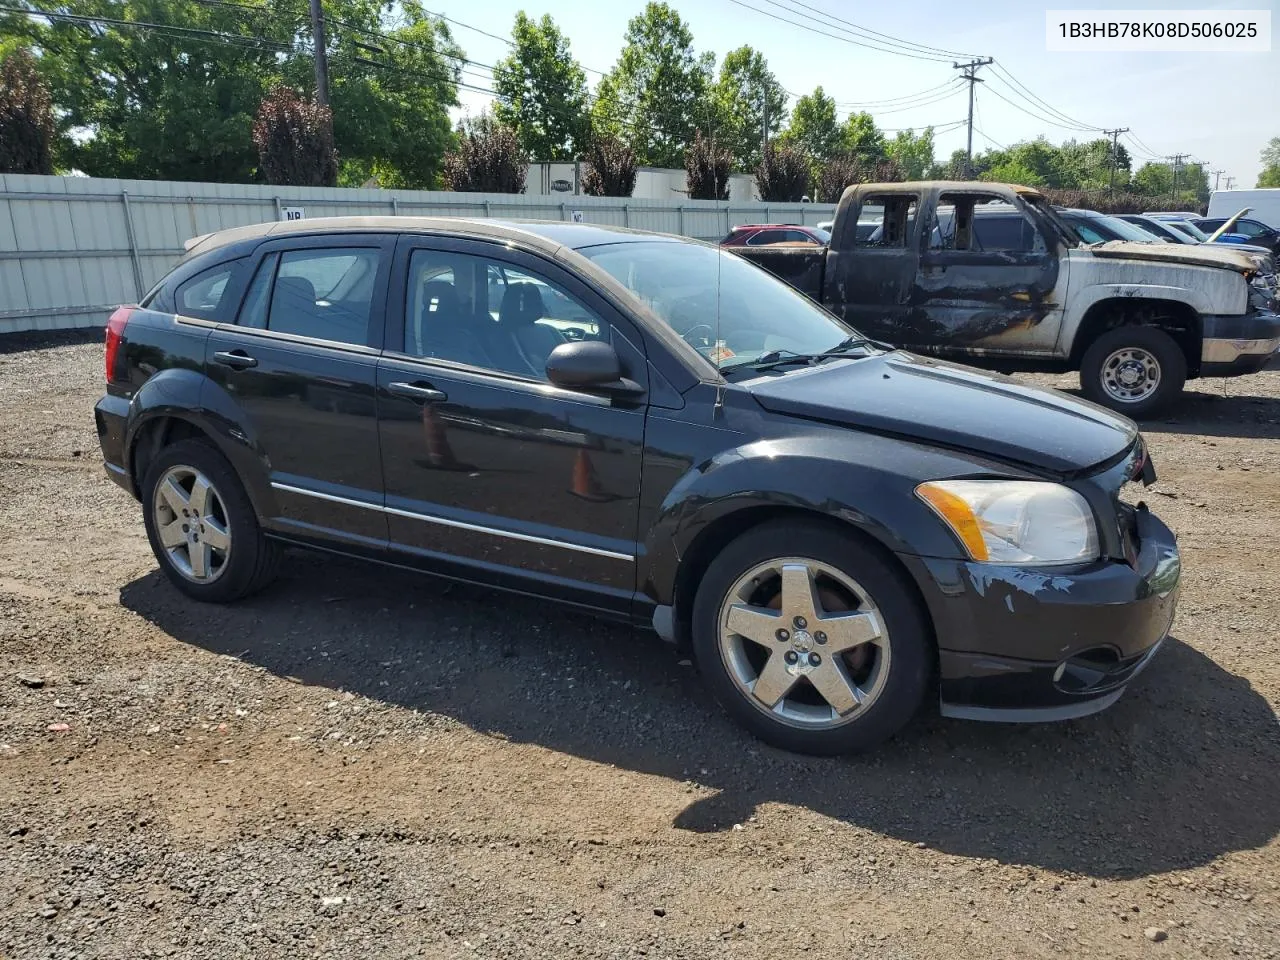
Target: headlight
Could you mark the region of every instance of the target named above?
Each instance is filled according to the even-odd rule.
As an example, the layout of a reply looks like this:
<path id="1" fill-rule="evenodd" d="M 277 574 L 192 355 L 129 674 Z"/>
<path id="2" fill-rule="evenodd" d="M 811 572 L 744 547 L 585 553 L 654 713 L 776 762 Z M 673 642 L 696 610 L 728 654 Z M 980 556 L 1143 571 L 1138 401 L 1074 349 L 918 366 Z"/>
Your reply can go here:
<path id="1" fill-rule="evenodd" d="M 922 483 L 915 491 L 957 536 L 972 560 L 1006 564 L 1060 564 L 1085 562 L 1099 557 L 1098 536 L 1091 509 L 1083 497 L 1072 489 L 1051 482 L 988 480 L 949 480 Z"/>

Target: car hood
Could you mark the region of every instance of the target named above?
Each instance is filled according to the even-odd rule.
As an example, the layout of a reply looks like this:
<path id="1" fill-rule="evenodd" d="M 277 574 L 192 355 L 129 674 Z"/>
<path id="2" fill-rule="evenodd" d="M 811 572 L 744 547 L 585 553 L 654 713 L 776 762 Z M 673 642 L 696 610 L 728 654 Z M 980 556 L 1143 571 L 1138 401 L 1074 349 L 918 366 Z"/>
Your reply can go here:
<path id="1" fill-rule="evenodd" d="M 1242 272 L 1257 269 L 1248 253 L 1213 244 L 1188 245 L 1182 244 L 1144 243 L 1116 240 L 1082 247 L 1095 257 L 1139 260 L 1221 268 Z"/>
<path id="2" fill-rule="evenodd" d="M 763 375 L 743 384 L 763 407 L 777 413 L 824 421 L 968 450 L 1006 461 L 1064 475 L 1088 470 L 1127 452 L 1139 434 L 1133 421 L 1095 405 L 1058 392 L 1020 384 L 1009 377 L 897 351 L 853 361 L 828 361 L 818 366 Z"/>

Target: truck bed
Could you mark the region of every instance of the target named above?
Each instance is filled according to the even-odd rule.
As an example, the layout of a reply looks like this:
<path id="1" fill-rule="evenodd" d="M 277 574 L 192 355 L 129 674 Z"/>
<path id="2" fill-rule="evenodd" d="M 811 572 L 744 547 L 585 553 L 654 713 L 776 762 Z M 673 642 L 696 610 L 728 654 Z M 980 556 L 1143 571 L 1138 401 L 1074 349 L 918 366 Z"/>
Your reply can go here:
<path id="1" fill-rule="evenodd" d="M 819 303 L 823 302 L 823 289 L 827 256 L 827 247 L 773 245 L 756 247 L 727 247 L 731 252 L 764 268 Z"/>

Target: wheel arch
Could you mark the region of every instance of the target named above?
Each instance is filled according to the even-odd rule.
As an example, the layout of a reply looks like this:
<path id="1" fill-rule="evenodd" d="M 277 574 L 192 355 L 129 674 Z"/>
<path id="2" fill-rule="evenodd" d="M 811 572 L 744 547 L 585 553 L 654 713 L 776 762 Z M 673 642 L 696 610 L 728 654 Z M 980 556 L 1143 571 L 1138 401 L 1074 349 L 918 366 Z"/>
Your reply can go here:
<path id="1" fill-rule="evenodd" d="M 814 509 L 789 505 L 744 505 L 739 508 L 723 513 L 701 530 L 684 551 L 676 571 L 673 593 L 673 624 L 677 646 L 686 650 L 690 643 L 693 608 L 698 586 L 711 563 L 732 542 L 750 531 L 770 522 L 788 520 L 819 523 L 854 539 L 881 558 L 887 568 L 892 569 L 917 602 L 929 630 L 929 641 L 936 656 L 937 642 L 932 611 L 910 570 L 899 559 L 890 545 L 871 531 L 846 519 Z"/>
<path id="2" fill-rule="evenodd" d="M 1103 297 L 1090 305 L 1081 320 L 1072 343 L 1070 362 L 1072 369 L 1079 369 L 1087 348 L 1103 334 L 1115 328 L 1126 326 L 1150 326 L 1168 332 L 1178 345 L 1186 360 L 1188 378 L 1198 375 L 1201 356 L 1202 328 L 1201 314 L 1194 306 L 1184 301 L 1173 299 L 1121 296 Z"/>

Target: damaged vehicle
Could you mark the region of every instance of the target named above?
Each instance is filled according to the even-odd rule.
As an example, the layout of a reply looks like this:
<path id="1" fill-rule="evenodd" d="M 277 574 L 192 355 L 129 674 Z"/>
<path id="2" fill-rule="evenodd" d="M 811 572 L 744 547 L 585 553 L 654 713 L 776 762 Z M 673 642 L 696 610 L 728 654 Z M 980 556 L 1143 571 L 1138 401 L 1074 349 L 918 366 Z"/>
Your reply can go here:
<path id="1" fill-rule="evenodd" d="M 1187 379 L 1252 373 L 1267 365 L 1280 347 L 1280 319 L 1274 286 L 1256 258 L 1231 249 L 1115 240 L 1088 244 L 1037 191 L 1022 187 L 966 182 L 920 182 L 858 185 L 847 188 L 838 208 L 829 247 L 819 250 L 735 248 L 734 253 L 767 268 L 867 335 L 897 346 L 1003 370 L 1078 370 L 1085 397 L 1133 417 L 1150 416 L 1178 395 Z"/>
<path id="2" fill-rule="evenodd" d="M 511 591 L 648 628 L 691 653 L 708 687 L 732 716 L 770 744 L 820 754 L 871 748 L 896 732 L 930 699 L 949 717 L 1009 721 L 1062 720 L 1107 708 L 1154 656 L 1173 620 L 1181 565 L 1174 533 L 1127 492 L 1156 474 L 1133 421 L 1074 398 L 930 358 L 884 349 L 766 272 L 711 244 L 591 225 L 387 217 L 266 223 L 202 237 L 139 306 L 119 308 L 106 326 L 105 393 L 94 411 L 107 473 L 137 500 L 158 565 L 193 602 L 230 602 L 263 588 L 288 560 L 283 546 L 305 547 L 470 582 L 483 592 Z M 421 629 L 438 630 L 428 604 Z"/>

